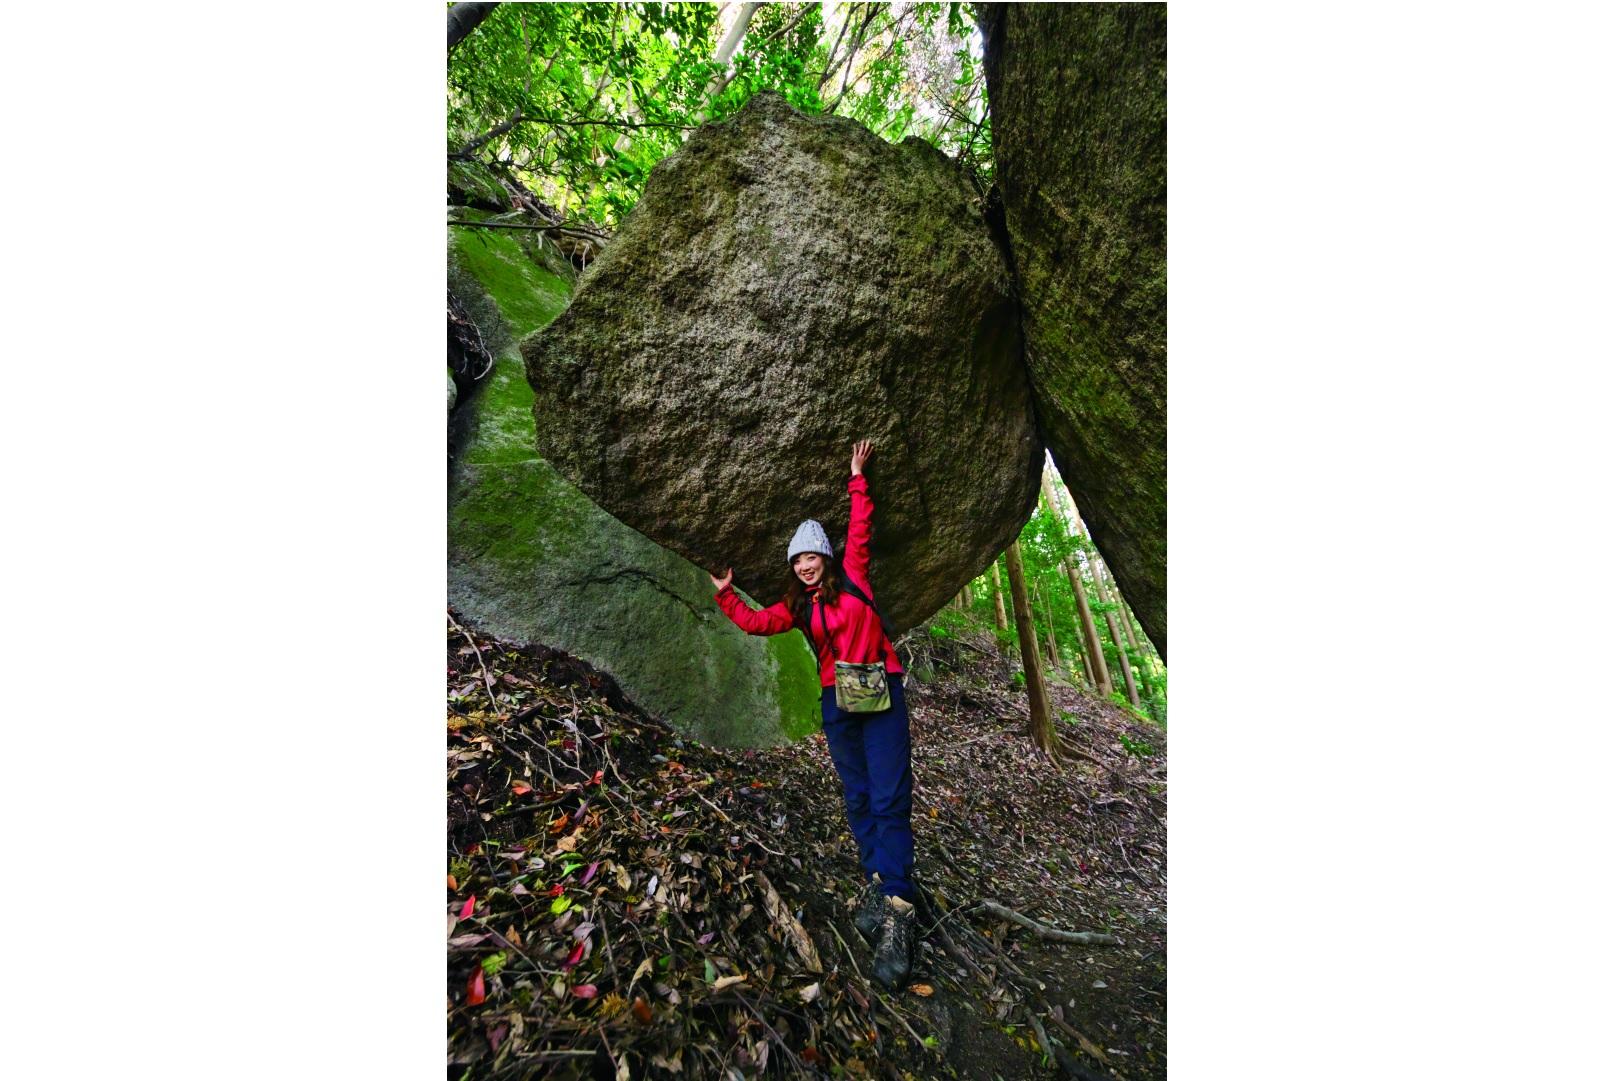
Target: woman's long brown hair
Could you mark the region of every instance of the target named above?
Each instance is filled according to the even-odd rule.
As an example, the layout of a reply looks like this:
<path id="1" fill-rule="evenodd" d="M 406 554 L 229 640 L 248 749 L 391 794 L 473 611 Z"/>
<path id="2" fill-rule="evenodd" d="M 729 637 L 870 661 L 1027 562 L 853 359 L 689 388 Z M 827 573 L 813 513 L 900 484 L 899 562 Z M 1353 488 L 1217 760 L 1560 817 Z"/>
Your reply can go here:
<path id="1" fill-rule="evenodd" d="M 837 559 L 823 556 L 824 572 L 816 591 L 817 599 L 824 604 L 834 604 L 841 591 L 842 577 Z M 782 599 L 796 625 L 802 625 L 801 620 L 806 604 L 806 591 L 803 583 L 794 573 L 790 564 L 788 587 Z"/>

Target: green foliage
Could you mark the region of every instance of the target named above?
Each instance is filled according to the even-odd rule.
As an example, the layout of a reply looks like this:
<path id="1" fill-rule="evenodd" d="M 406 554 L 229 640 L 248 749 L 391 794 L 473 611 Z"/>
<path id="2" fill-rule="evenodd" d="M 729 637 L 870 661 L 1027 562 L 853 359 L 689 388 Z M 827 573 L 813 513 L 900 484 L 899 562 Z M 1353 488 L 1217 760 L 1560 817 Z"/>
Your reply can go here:
<path id="1" fill-rule="evenodd" d="M 1121 732 L 1119 739 L 1122 745 L 1128 752 L 1138 757 L 1151 757 L 1154 753 L 1154 748 L 1149 744 L 1136 741 L 1126 734 Z"/>
<path id="2" fill-rule="evenodd" d="M 736 52 L 723 64 L 713 58 L 724 30 L 711 3 L 575 3 L 499 5 L 449 56 L 447 67 L 447 152 L 452 160 L 479 161 L 536 191 L 568 219 L 612 226 L 634 206 L 653 166 L 680 146 L 685 135 L 703 122 L 729 117 L 761 89 L 774 89 L 802 112 L 848 115 L 891 142 L 918 135 L 959 159 L 984 191 L 992 181 L 990 137 L 981 66 L 969 47 L 975 24 L 964 3 L 845 4 L 834 6 L 825 25 L 820 2 L 759 5 Z"/>

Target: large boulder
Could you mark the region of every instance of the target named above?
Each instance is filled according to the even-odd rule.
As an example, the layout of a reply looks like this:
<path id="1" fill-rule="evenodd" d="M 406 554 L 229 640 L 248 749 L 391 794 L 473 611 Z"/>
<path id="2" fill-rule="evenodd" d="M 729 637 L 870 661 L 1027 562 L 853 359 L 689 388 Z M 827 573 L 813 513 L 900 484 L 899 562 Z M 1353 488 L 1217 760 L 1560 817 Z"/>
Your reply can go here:
<path id="1" fill-rule="evenodd" d="M 818 685 L 813 658 L 799 635 L 750 639 L 729 622 L 713 602 L 711 585 L 701 569 L 652 543 L 602 510 L 534 453 L 533 394 L 524 377 L 515 339 L 554 318 L 567 303 L 575 273 L 562 254 L 536 233 L 451 227 L 449 284 L 496 357 L 492 371 L 455 407 L 449 484 L 447 589 L 450 605 L 468 622 L 501 637 L 559 647 L 609 673 L 631 701 L 688 737 L 719 746 L 762 746 L 792 740 L 819 728 Z"/>
<path id="2" fill-rule="evenodd" d="M 1012 278 L 966 180 L 940 152 L 915 137 L 892 146 L 849 118 L 802 115 L 775 92 L 761 92 L 730 120 L 706 125 L 653 170 L 640 201 L 604 251 L 582 275 L 567 312 L 523 343 L 541 454 L 600 505 L 656 542 L 716 572 L 733 565 L 740 588 L 772 600 L 785 588 L 787 543 L 801 519 L 820 518 L 840 547 L 848 515 L 847 470 L 851 442 L 866 437 L 877 445 L 868 473 L 876 506 L 873 578 L 878 601 L 901 630 L 933 614 L 1014 539 L 1036 501 L 1041 455 L 1021 353 Z"/>
<path id="3" fill-rule="evenodd" d="M 1166 9 L 1160 4 L 1020 4 L 981 4 L 980 16 L 998 186 L 1024 307 L 1026 357 L 1044 436 L 1079 509 L 1128 602 L 1162 655 L 1166 655 Z"/>

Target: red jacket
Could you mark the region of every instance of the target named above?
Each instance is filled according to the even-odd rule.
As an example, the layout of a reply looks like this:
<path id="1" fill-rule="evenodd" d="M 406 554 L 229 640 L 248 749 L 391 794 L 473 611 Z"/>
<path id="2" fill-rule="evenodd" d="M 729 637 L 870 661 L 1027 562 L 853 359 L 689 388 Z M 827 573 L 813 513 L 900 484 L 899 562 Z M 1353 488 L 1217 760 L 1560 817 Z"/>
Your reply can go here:
<path id="1" fill-rule="evenodd" d="M 826 622 L 840 661 L 867 663 L 882 659 L 888 673 L 900 674 L 905 672 L 883 632 L 877 613 L 854 594 L 841 591 L 835 604 L 826 605 Z M 843 565 L 845 576 L 876 602 L 868 576 L 873 507 L 864 476 L 852 475 L 848 484 L 852 504 Z M 795 631 L 787 606 L 780 601 L 760 610 L 750 609 L 729 585 L 716 594 L 716 601 L 728 617 L 747 634 L 764 636 Z M 821 686 L 834 686 L 834 657 L 823 634 L 823 606 L 813 598 L 810 606 L 811 626 L 817 653 Z"/>

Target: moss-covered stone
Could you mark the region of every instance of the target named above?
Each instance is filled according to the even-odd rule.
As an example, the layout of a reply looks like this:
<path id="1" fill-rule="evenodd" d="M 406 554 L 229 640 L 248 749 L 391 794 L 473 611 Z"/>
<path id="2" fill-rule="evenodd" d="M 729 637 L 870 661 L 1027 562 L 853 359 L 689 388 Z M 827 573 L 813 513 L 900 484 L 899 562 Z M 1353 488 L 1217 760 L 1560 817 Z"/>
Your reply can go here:
<path id="1" fill-rule="evenodd" d="M 447 191 L 457 202 L 469 205 L 504 210 L 510 205 L 510 196 L 498 177 L 486 167 L 475 162 L 455 160 L 449 163 L 447 174 Z"/>
<path id="2" fill-rule="evenodd" d="M 980 8 L 994 150 L 1008 236 L 1024 307 L 1025 356 L 1044 436 L 1094 538 L 1144 629 L 1166 656 L 1166 8 L 1163 4 L 984 4 Z"/>
<path id="3" fill-rule="evenodd" d="M 465 430 L 451 468 L 448 520 L 448 593 L 451 604 L 475 625 L 502 636 L 562 648 L 611 674 L 632 701 L 694 739 L 723 746 L 760 746 L 798 738 L 819 728 L 818 687 L 812 655 L 799 637 L 749 638 L 729 622 L 715 605 L 706 573 L 609 516 L 535 454 L 531 392 L 513 342 L 554 318 L 567 305 L 574 270 L 537 232 L 450 228 L 450 285 L 497 352 L 494 368 L 457 414 Z"/>

